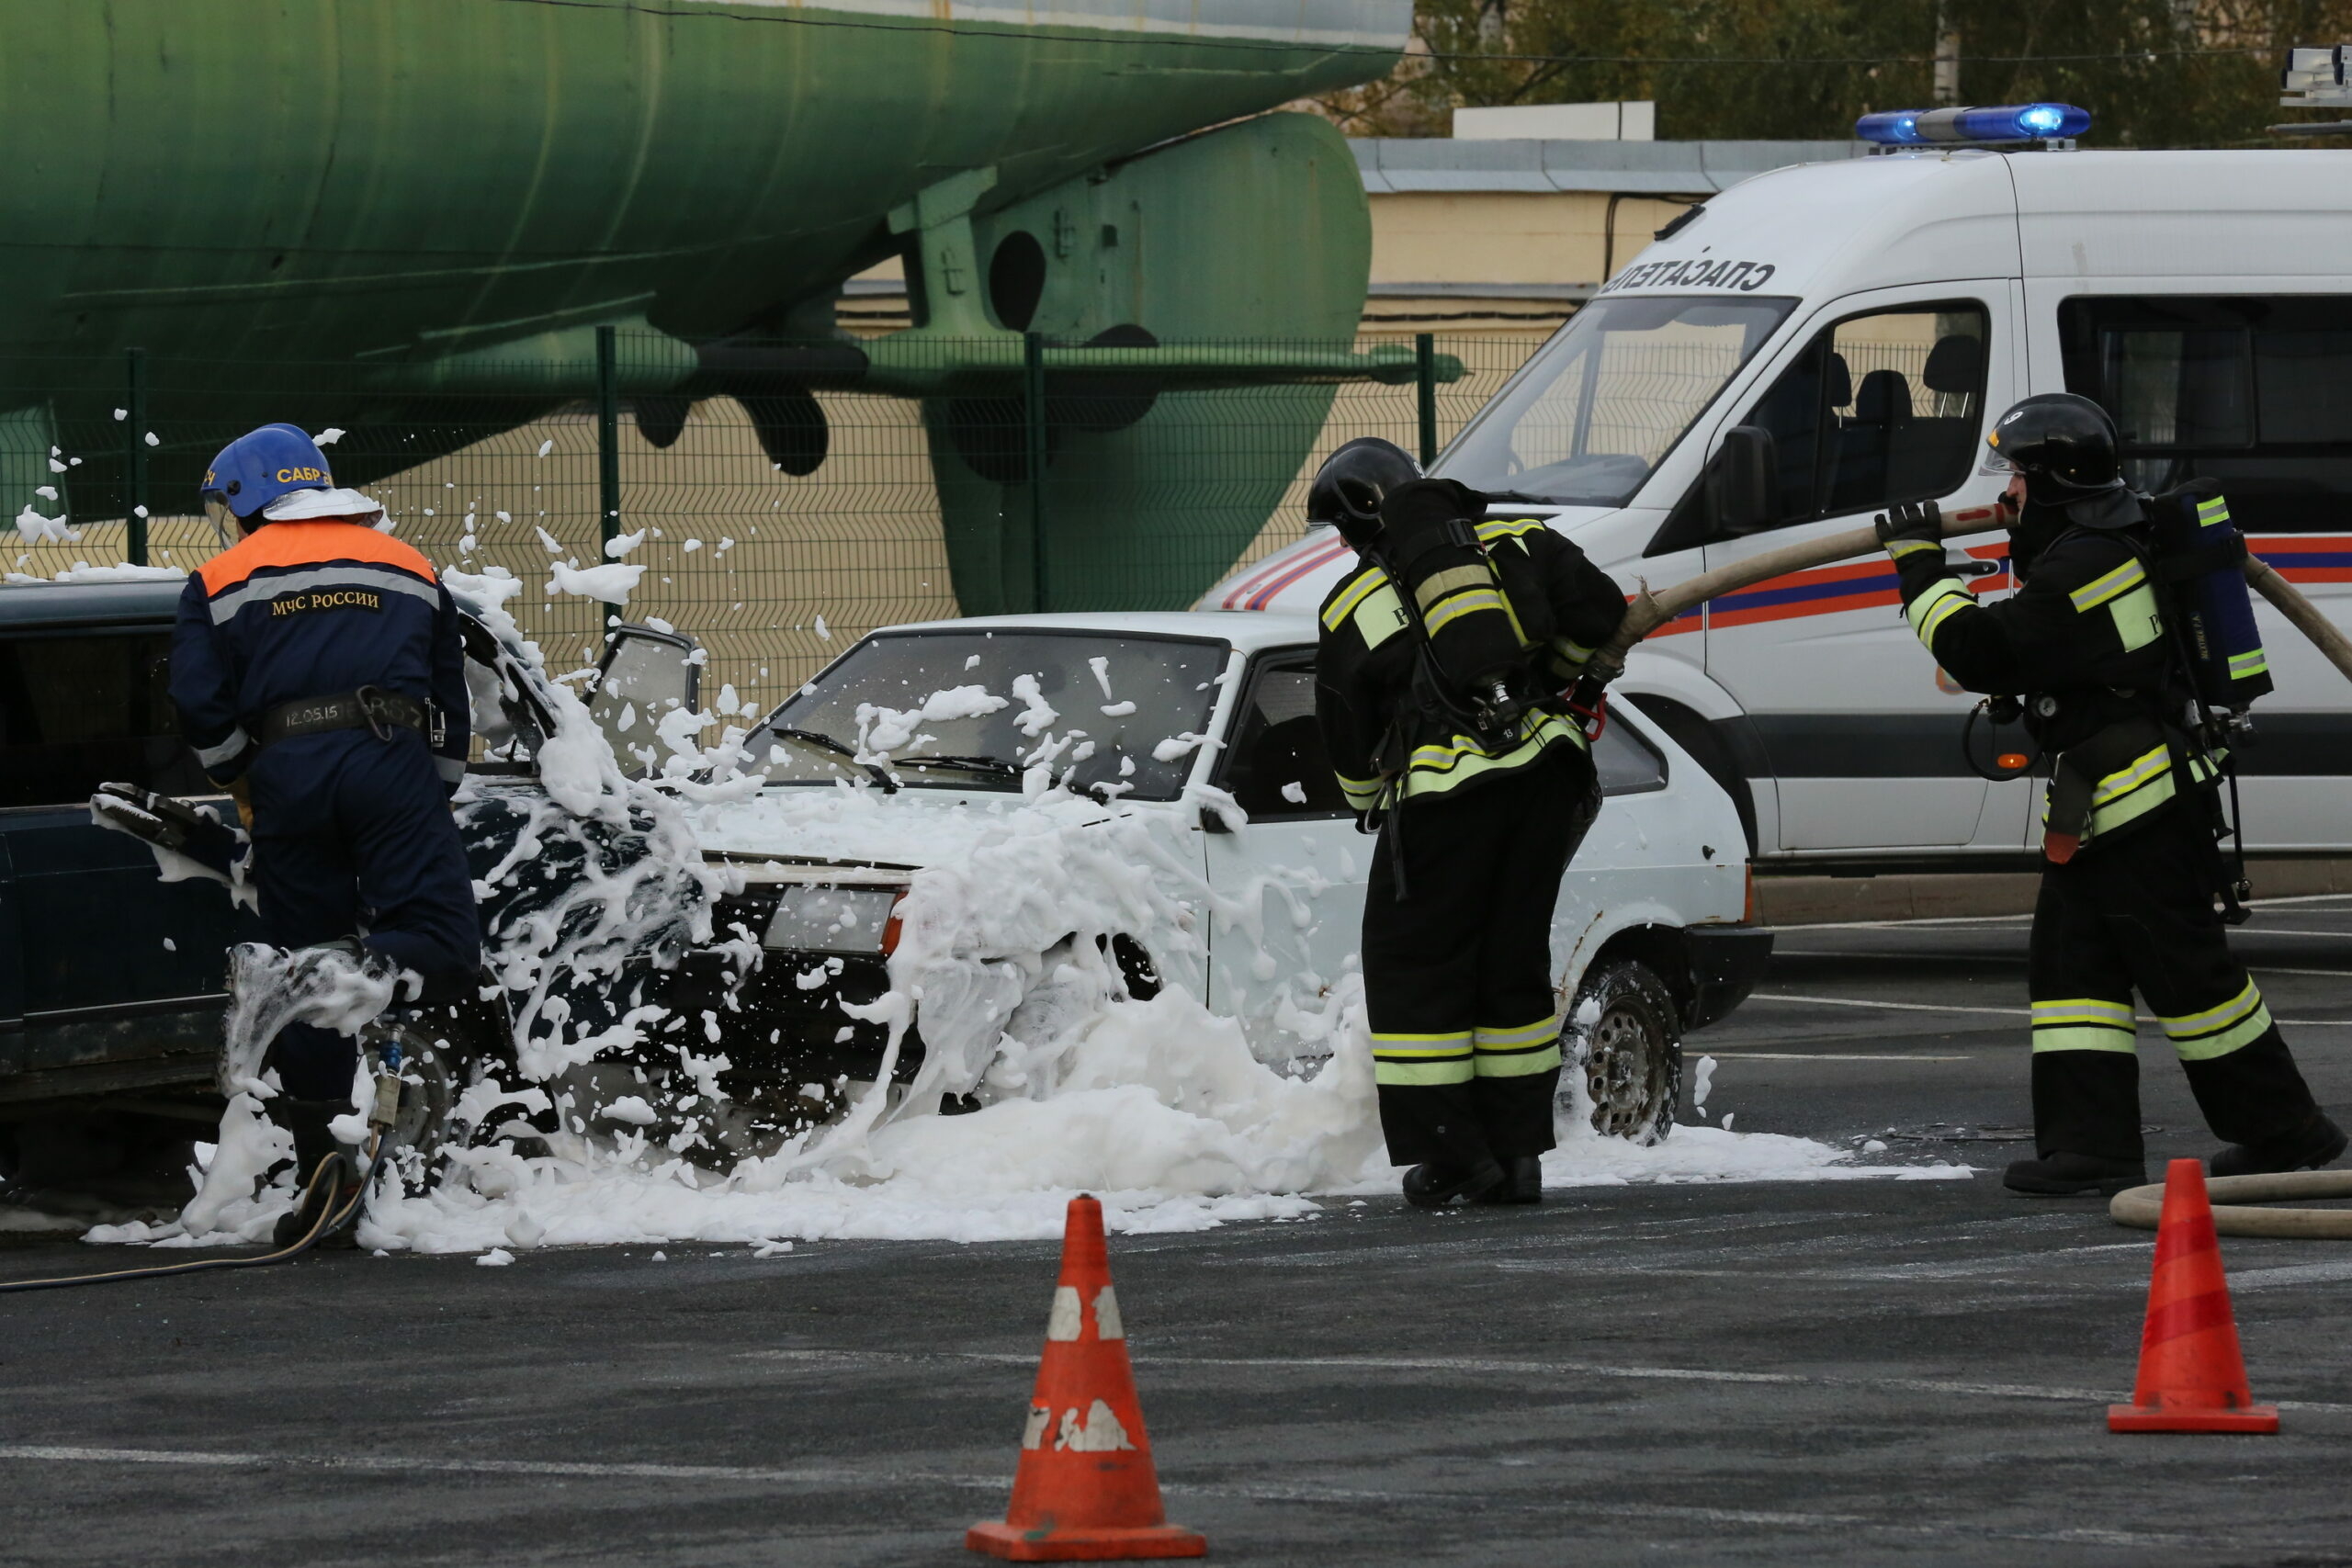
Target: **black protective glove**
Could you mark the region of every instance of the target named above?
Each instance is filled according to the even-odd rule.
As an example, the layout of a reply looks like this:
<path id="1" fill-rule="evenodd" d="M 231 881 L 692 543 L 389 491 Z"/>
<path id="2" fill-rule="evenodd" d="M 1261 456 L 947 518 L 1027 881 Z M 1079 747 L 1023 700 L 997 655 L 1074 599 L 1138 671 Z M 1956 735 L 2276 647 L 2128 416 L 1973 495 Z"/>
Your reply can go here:
<path id="1" fill-rule="evenodd" d="M 1874 518 L 1874 530 L 1879 544 L 1899 560 L 1914 552 L 1916 546 L 1924 545 L 1941 553 L 1941 517 L 1937 502 L 1930 501 L 1904 503 Z"/>

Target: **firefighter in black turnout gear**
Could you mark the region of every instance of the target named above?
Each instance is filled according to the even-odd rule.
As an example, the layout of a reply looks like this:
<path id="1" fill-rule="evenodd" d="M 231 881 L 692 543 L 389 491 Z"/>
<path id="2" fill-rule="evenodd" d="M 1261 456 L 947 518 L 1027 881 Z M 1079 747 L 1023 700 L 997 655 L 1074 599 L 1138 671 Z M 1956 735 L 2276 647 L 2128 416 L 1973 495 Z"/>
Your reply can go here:
<path id="1" fill-rule="evenodd" d="M 1392 1163 L 1408 1166 L 1403 1193 L 1416 1204 L 1541 1201 L 1541 1155 L 1555 1145 L 1554 1100 L 1562 1062 L 1550 951 L 1550 923 L 1565 868 L 1600 804 L 1588 739 L 1564 696 L 1624 615 L 1624 596 L 1576 547 L 1535 520 L 1486 520 L 1487 498 L 1452 480 L 1423 479 L 1408 456 L 1384 441 L 1351 442 L 1325 464 L 1308 501 L 1310 522 L 1335 524 L 1362 558 L 1321 605 L 1317 676 L 1317 718 L 1340 784 L 1369 830 L 1377 830 L 1361 948 L 1383 1128 Z"/>
<path id="2" fill-rule="evenodd" d="M 2029 397 L 2000 418 L 1986 441 L 2010 469 L 2011 566 L 2021 586 L 2007 600 L 1980 604 L 1947 563 L 1934 503 L 1904 506 L 1876 521 L 1879 537 L 1895 561 L 1909 625 L 1943 670 L 1963 686 L 2016 709 L 2051 768 L 2044 814 L 2044 864 L 2030 945 L 2035 1156 L 2008 1166 L 2007 1187 L 2034 1195 L 2109 1194 L 2144 1181 L 2132 995 L 2136 987 L 2175 1046 L 2202 1114 L 2227 1146 L 2210 1160 L 2214 1175 L 2287 1170 L 2325 1164 L 2345 1151 L 2346 1137 L 2316 1105 L 2256 986 L 2230 952 L 2216 898 L 2233 898 L 2218 840 L 2224 826 L 2218 792 L 2228 739 L 2199 699 L 2185 623 L 2196 611 L 2182 591 L 2189 570 L 2212 566 L 2163 549 L 2158 536 L 2168 507 L 2234 541 L 2224 500 L 2193 489 L 2151 499 L 2122 483 L 2114 427 L 2097 403 L 2067 393 Z M 2259 649 L 2234 662 L 2241 673 L 2261 671 Z"/>

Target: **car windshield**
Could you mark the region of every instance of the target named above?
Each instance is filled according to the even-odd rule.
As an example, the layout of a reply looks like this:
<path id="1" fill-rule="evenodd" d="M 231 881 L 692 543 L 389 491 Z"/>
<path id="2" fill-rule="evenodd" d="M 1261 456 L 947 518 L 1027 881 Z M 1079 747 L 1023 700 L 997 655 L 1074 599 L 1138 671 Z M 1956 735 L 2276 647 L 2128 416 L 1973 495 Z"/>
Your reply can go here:
<path id="1" fill-rule="evenodd" d="M 1223 641 L 1045 630 L 958 628 L 876 635 L 865 640 L 774 713 L 746 742 L 750 763 L 775 784 L 823 784 L 865 778 L 893 787 L 1021 792 L 1029 769 L 1046 767 L 1067 786 L 1148 800 L 1171 800 L 1180 795 L 1206 728 L 1227 649 Z"/>
<path id="2" fill-rule="evenodd" d="M 1460 434 L 1431 470 L 1484 491 L 1558 504 L 1619 505 L 1626 502 L 1724 387 L 1774 332 L 1797 301 L 1785 298 L 1607 298 L 1585 307 L 1535 355 Z"/>

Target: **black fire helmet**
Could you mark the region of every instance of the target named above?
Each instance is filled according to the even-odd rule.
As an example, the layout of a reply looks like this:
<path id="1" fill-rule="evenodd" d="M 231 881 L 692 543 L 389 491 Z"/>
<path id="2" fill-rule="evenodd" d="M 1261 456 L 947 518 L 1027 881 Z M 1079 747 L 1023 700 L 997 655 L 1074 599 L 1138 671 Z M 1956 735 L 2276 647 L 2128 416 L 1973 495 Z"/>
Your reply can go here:
<path id="1" fill-rule="evenodd" d="M 1313 480 L 1306 505 L 1308 525 L 1334 525 L 1347 543 L 1360 548 L 1381 532 L 1380 512 L 1388 492 L 1422 476 L 1421 468 L 1412 457 L 1391 442 L 1374 437 L 1359 437 L 1341 446 L 1323 463 Z"/>
<path id="2" fill-rule="evenodd" d="M 2063 507 L 2123 489 L 2118 439 L 2113 422 L 2096 401 L 2072 393 L 2042 393 L 2023 400 L 1999 417 L 1985 440 L 1995 454 L 2026 479 L 2029 501 L 2041 505 Z"/>

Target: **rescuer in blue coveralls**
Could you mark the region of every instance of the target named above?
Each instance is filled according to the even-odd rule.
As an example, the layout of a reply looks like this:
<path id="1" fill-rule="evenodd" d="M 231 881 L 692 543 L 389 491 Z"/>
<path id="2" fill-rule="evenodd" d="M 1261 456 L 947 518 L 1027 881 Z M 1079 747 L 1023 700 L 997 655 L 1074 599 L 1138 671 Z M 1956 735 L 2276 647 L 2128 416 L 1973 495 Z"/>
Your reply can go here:
<path id="1" fill-rule="evenodd" d="M 370 968 L 413 972 L 427 1000 L 449 994 L 479 970 L 481 941 L 472 884 L 449 801 L 463 775 L 470 734 L 458 610 L 424 555 L 372 526 L 381 509 L 362 493 L 336 486 L 321 449 L 296 426 L 272 423 L 238 439 L 216 457 L 201 493 L 234 515 L 244 538 L 192 574 L 179 605 L 169 669 L 182 730 L 209 776 L 248 807 L 260 917 L 267 940 L 288 949 L 343 943 Z M 286 1026 L 272 1046 L 282 1092 L 271 1111 L 294 1137 L 299 1180 L 308 1182 L 322 1160 L 339 1159 L 339 1177 L 323 1200 L 338 1210 L 352 1197 L 358 1173 L 327 1125 L 351 1111 L 358 1042 L 312 1024 Z M 307 1207 L 279 1223 L 281 1245 L 306 1235 L 317 1214 Z"/>

